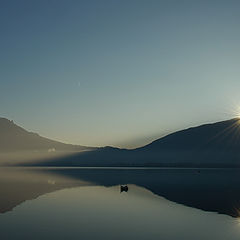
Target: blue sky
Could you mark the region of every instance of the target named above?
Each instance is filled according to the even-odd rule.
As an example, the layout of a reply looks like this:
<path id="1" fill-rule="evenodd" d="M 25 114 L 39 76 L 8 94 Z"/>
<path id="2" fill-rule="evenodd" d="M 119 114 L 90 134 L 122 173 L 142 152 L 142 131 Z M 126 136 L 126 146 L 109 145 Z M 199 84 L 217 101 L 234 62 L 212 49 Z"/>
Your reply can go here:
<path id="1" fill-rule="evenodd" d="M 125 147 L 133 147 L 145 144 L 158 137 L 175 130 L 204 123 L 227 119 L 236 116 L 240 110 L 240 67 L 240 28 L 239 1 L 200 1 L 169 0 L 163 1 L 139 0 L 63 1 L 24 1 L 2 0 L 0 4 L 0 116 L 12 119 L 18 124 L 32 131 L 37 132 L 44 136 L 70 143 L 99 146 L 110 145 Z"/>

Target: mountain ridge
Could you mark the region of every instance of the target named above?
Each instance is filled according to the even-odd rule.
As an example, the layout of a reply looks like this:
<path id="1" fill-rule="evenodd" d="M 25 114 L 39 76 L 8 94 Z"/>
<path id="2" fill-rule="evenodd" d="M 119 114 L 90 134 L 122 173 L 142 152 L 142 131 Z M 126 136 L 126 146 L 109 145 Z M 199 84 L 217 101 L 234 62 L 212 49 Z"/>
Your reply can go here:
<path id="1" fill-rule="evenodd" d="M 177 142 L 177 146 L 180 147 L 184 144 L 186 148 L 186 142 L 189 144 L 187 141 L 189 138 L 191 141 L 191 143 L 193 146 L 195 141 L 199 144 L 204 144 L 208 143 L 212 148 L 212 142 L 218 140 L 216 141 L 224 140 L 221 138 L 228 139 L 228 134 L 232 133 L 229 131 L 239 131 L 240 134 L 240 119 L 238 118 L 233 118 L 233 119 L 221 121 L 213 123 L 209 123 L 200 125 L 195 127 L 192 127 L 177 131 L 160 138 L 142 147 L 135 149 L 138 150 L 150 148 L 153 148 L 158 145 L 158 149 L 160 144 L 170 144 L 171 140 L 172 139 L 180 141 L 181 139 L 181 142 Z M 236 142 L 228 142 L 229 146 L 230 145 L 235 148 Z M 237 143 L 240 148 L 240 141 L 237 142 Z M 206 138 L 208 138 L 208 141 L 206 141 Z M 238 137 L 236 134 L 236 138 Z M 226 140 L 225 143 L 223 144 L 226 144 Z M 173 147 L 172 144 L 171 147 Z"/>
<path id="2" fill-rule="evenodd" d="M 205 124 L 175 132 L 157 140 L 143 147 L 131 150 L 108 147 L 100 148 L 94 151 L 85 152 L 62 157 L 48 161 L 35 162 L 33 165 L 44 166 L 60 166 L 64 167 L 68 166 L 75 167 L 75 166 L 82 167 L 240 167 L 240 122 L 238 118 L 228 120 L 209 124 Z"/>
<path id="3" fill-rule="evenodd" d="M 94 151 L 76 151 L 72 154 L 61 156 L 51 159 L 39 159 L 30 163 L 29 162 L 25 165 L 38 166 L 85 167 L 240 167 L 240 118 L 233 118 L 233 119 L 212 123 L 202 125 L 181 130 L 160 138 L 145 146 L 131 150 L 116 148 L 108 146 L 99 148 L 90 149 Z"/>
<path id="4" fill-rule="evenodd" d="M 92 147 L 69 144 L 64 143 L 41 136 L 37 133 L 32 132 L 28 131 L 14 123 L 13 121 L 6 118 L 0 118 L 0 152 L 25 151 L 46 151 L 50 150 L 55 151 L 78 151 L 96 149 Z"/>

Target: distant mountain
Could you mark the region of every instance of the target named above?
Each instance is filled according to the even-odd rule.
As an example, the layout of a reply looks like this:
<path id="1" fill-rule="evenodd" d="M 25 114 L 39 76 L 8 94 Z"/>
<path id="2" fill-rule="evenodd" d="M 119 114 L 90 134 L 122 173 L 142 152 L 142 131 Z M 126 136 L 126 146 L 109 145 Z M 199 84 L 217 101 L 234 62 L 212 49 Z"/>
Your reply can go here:
<path id="1" fill-rule="evenodd" d="M 143 147 L 134 150 L 135 154 L 148 158 L 148 164 L 151 165 L 157 164 L 169 166 L 191 166 L 195 167 L 202 166 L 212 167 L 216 166 L 227 167 L 240 167 L 240 118 L 235 118 L 230 120 L 209 124 L 205 124 L 197 127 L 193 127 L 170 134 L 155 141 Z"/>
<path id="2" fill-rule="evenodd" d="M 40 136 L 36 133 L 29 132 L 15 124 L 14 122 L 9 120 L 5 118 L 0 118 L 0 153 L 7 152 L 30 151 L 80 151 L 94 149 L 94 148 L 76 145 L 66 144 L 46 138 Z"/>
<path id="3" fill-rule="evenodd" d="M 58 166 L 140 166 L 147 167 L 151 166 L 168 167 L 240 167 L 240 120 L 237 118 L 229 120 L 200 126 L 187 129 L 170 134 L 151 143 L 143 147 L 132 150 L 120 149 L 109 147 L 101 148 L 94 151 L 77 154 L 56 159 L 49 161 L 44 161 L 36 163 L 37 165 Z"/>
<path id="4" fill-rule="evenodd" d="M 155 152 L 172 150 L 177 151 L 201 150 L 224 151 L 222 150 L 240 151 L 240 119 L 235 118 L 230 120 L 209 124 L 202 125 L 197 127 L 190 128 L 173 133 L 159 139 L 137 150 L 153 151 Z"/>

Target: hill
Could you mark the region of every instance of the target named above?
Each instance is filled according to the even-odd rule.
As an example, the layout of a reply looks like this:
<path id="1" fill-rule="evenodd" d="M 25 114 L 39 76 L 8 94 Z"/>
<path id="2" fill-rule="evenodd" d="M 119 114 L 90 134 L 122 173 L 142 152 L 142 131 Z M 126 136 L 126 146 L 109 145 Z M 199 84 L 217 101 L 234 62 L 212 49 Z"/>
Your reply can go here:
<path id="1" fill-rule="evenodd" d="M 240 120 L 236 118 L 230 120 L 204 125 L 183 130 L 170 134 L 151 143 L 143 147 L 132 150 L 121 149 L 109 147 L 101 148 L 94 151 L 72 154 L 74 155 L 61 157 L 50 161 L 42 161 L 34 163 L 35 165 L 48 166 L 99 166 L 110 167 L 123 166 L 132 167 L 136 166 L 149 167 L 228 167 L 240 167 Z"/>
<path id="2" fill-rule="evenodd" d="M 207 150 L 205 149 L 214 150 L 230 150 L 232 151 L 240 149 L 240 120 L 237 118 L 229 120 L 210 124 L 206 124 L 196 127 L 190 128 L 183 130 L 170 134 L 151 143 L 143 147 L 138 149 L 139 150 L 155 151 L 170 150 Z"/>
<path id="3" fill-rule="evenodd" d="M 0 153 L 8 152 L 12 153 L 14 152 L 29 151 L 80 151 L 94 149 L 90 147 L 76 145 L 66 144 L 43 137 L 39 136 L 37 133 L 33 133 L 28 131 L 17 125 L 12 121 L 5 118 L 0 118 Z"/>

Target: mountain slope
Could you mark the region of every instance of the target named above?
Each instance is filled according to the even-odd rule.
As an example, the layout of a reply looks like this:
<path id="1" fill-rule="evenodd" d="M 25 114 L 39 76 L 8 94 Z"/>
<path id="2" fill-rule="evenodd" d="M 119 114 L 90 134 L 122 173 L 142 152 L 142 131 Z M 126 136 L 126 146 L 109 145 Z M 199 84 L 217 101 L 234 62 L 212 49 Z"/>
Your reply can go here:
<path id="1" fill-rule="evenodd" d="M 173 133 L 157 140 L 146 146 L 132 150 L 120 149 L 108 147 L 98 149 L 95 151 L 81 153 L 59 158 L 52 161 L 45 161 L 36 163 L 36 165 L 59 166 L 142 166 L 147 167 L 151 166 L 168 167 L 240 167 L 240 123 L 239 119 L 231 119 L 231 120 L 210 124 L 203 125 L 198 127 L 191 128 Z"/>
<path id="2" fill-rule="evenodd" d="M 240 151 L 240 120 L 237 118 L 235 118 L 230 120 L 218 122 L 217 123 L 207 124 L 183 130 L 170 134 L 151 143 L 137 150 L 160 151 L 169 149 L 172 150 L 202 150 L 206 149 L 211 150 L 229 150 L 233 151 L 236 150 Z"/>
<path id="3" fill-rule="evenodd" d="M 18 126 L 12 121 L 5 118 L 0 118 L 0 152 L 6 152 L 29 151 L 46 151 L 50 150 L 63 151 L 79 151 L 93 149 L 89 147 L 67 144 L 66 144 L 46 138 L 42 137 L 35 133 L 29 132 L 22 128 Z"/>

